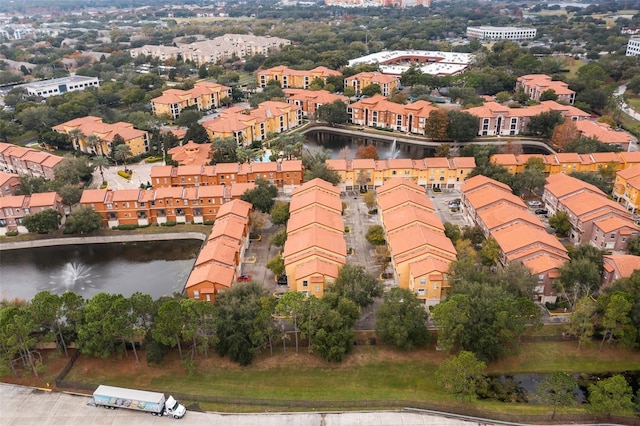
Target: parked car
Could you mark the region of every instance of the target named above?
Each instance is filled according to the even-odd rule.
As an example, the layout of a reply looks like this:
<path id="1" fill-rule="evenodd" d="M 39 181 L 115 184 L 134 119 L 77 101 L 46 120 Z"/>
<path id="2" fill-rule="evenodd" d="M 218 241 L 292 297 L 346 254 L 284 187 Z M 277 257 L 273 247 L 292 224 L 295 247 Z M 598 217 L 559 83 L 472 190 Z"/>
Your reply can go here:
<path id="1" fill-rule="evenodd" d="M 547 215 L 549 210 L 540 208 L 538 209 L 537 209 L 533 212 L 537 215 Z"/>
<path id="2" fill-rule="evenodd" d="M 286 275 L 284 274 L 280 276 L 279 276 L 277 280 L 277 285 L 288 285 L 288 279 Z"/>
<path id="3" fill-rule="evenodd" d="M 541 207 L 543 205 L 540 201 L 534 200 L 530 201 L 527 201 L 527 205 L 531 207 Z"/>
<path id="4" fill-rule="evenodd" d="M 253 278 L 249 275 L 240 275 L 239 277 L 238 275 L 237 281 L 240 282 L 251 281 L 252 279 Z"/>

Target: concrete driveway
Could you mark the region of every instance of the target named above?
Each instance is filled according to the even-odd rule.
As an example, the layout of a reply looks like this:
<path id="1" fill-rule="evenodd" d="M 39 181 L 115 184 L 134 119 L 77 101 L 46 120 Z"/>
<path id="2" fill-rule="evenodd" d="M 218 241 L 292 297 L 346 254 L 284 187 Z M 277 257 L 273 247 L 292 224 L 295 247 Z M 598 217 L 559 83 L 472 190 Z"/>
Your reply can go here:
<path id="1" fill-rule="evenodd" d="M 137 164 L 128 164 L 127 169 L 134 171 L 131 180 L 127 180 L 116 173 L 120 170 L 124 170 L 124 165 L 120 164 L 117 166 L 111 166 L 107 169 L 103 168 L 104 178 L 108 183 L 108 189 L 132 189 L 139 188 L 141 184 L 146 184 L 151 182 L 150 176 L 152 167 L 164 164 L 160 162 L 149 164 L 145 162 L 142 162 Z M 99 169 L 96 169 L 93 174 L 93 181 L 92 188 L 98 188 L 103 180 Z"/>

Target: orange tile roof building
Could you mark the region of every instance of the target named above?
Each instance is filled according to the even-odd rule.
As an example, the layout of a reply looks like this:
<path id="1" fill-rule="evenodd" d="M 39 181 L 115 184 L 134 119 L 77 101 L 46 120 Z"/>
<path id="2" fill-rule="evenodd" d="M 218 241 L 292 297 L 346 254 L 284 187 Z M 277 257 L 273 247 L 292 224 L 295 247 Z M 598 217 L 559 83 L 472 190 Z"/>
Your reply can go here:
<path id="1" fill-rule="evenodd" d="M 511 174 L 515 174 L 524 171 L 525 166 L 529 158 L 540 158 L 543 162 L 545 169 L 545 173 L 549 175 L 561 173 L 568 174 L 575 172 L 598 172 L 607 167 L 613 167 L 614 170 L 622 170 L 640 164 L 640 152 L 603 152 L 599 153 L 582 154 L 570 153 L 563 153 L 543 155 L 541 154 L 495 154 L 491 156 L 491 161 L 504 167 Z"/>
<path id="2" fill-rule="evenodd" d="M 543 200 L 550 214 L 561 211 L 566 213 L 572 226 L 570 236 L 574 243 L 585 244 L 590 244 L 601 249 L 619 251 L 626 250 L 628 239 L 638 235 L 640 231 L 627 210 L 614 201 L 610 200 L 607 195 L 595 187 L 580 180 L 563 174 L 556 174 L 548 177 L 543 196 Z"/>
<path id="3" fill-rule="evenodd" d="M 510 108 L 495 102 L 487 102 L 482 106 L 470 108 L 465 111 L 479 118 L 479 123 L 478 136 L 514 136 L 526 131 L 529 122 L 531 118 L 544 112 L 557 111 L 561 113 L 565 119 L 576 121 L 583 120 L 589 118 L 589 114 L 571 105 L 563 105 L 553 101 L 543 101 L 540 104 L 521 108 Z"/>
<path id="4" fill-rule="evenodd" d="M 434 207 L 421 186 L 401 178 L 394 178 L 376 189 L 378 208 L 390 252 L 392 268 L 399 287 L 411 290 L 425 305 L 433 305 L 438 303 L 445 297 L 450 286 L 448 273 L 450 263 L 456 259 L 456 251 L 450 239 L 444 235 L 444 227 L 440 219 L 434 212 Z"/>
<path id="5" fill-rule="evenodd" d="M 543 93 L 549 90 L 553 90 L 558 97 L 558 100 L 568 104 L 573 105 L 575 100 L 575 91 L 569 89 L 567 83 L 560 81 L 553 81 L 550 76 L 542 74 L 529 74 L 517 78 L 516 86 L 515 89 L 517 90 L 521 87 L 530 98 L 536 101 L 540 101 L 540 98 Z"/>
<path id="6" fill-rule="evenodd" d="M 15 195 L 16 192 L 20 187 L 19 175 L 12 173 L 6 173 L 0 171 L 0 197 L 5 197 Z"/>
<path id="7" fill-rule="evenodd" d="M 617 172 L 613 190 L 613 197 L 627 209 L 633 213 L 636 213 L 640 211 L 640 164 Z"/>
<path id="8" fill-rule="evenodd" d="M 0 197 L 0 235 L 4 235 L 8 232 L 28 233 L 28 231 L 22 224 L 24 217 L 38 213 L 47 209 L 53 209 L 58 211 L 64 216 L 64 207 L 62 203 L 62 197 L 55 192 L 48 192 L 46 193 L 37 193 L 30 195 L 19 195 Z"/>
<path id="9" fill-rule="evenodd" d="M 233 138 L 239 146 L 249 146 L 253 141 L 264 141 L 269 133 L 278 134 L 294 128 L 302 124 L 302 109 L 297 105 L 274 101 L 261 102 L 256 109 L 244 109 L 240 107 L 234 107 L 224 110 L 219 117 L 202 123 L 211 140 L 218 138 Z"/>
<path id="10" fill-rule="evenodd" d="M 354 89 L 356 96 L 360 96 L 363 89 L 371 85 L 376 84 L 380 87 L 382 96 L 388 97 L 392 95 L 400 85 L 400 80 L 399 76 L 385 74 L 378 72 L 362 72 L 345 78 L 344 83 L 345 87 L 351 87 Z"/>
<path id="11" fill-rule="evenodd" d="M 291 291 L 301 292 L 321 298 L 327 286 L 332 284 L 337 279 L 339 270 L 346 262 L 347 251 L 344 236 L 344 222 L 342 216 L 342 203 L 340 199 L 340 190 L 329 183 L 320 179 L 314 179 L 293 190 L 290 206 L 290 217 L 287 224 L 287 238 L 282 255 L 284 259 L 285 271 Z"/>
<path id="12" fill-rule="evenodd" d="M 437 109 L 429 102 L 421 100 L 407 105 L 398 104 L 390 101 L 383 95 L 375 95 L 369 98 L 366 98 L 348 105 L 347 110 L 350 122 L 357 125 L 372 127 L 379 127 L 396 130 L 404 132 L 409 132 L 424 135 L 425 125 L 430 113 Z"/>
<path id="13" fill-rule="evenodd" d="M 461 208 L 465 217 L 471 222 L 480 226 L 485 236 L 494 238 L 500 247 L 500 262 L 504 265 L 511 262 L 519 262 L 525 265 L 538 280 L 536 291 L 542 302 L 555 302 L 557 295 L 553 287 L 553 281 L 560 276 L 559 269 L 569 258 L 565 247 L 553 236 L 547 233 L 545 227 L 535 215 L 529 211 L 521 199 L 513 195 L 510 188 L 506 185 L 484 176 L 479 175 L 468 179 L 462 188 L 462 197 Z"/>
<path id="14" fill-rule="evenodd" d="M 124 139 L 125 144 L 131 148 L 131 152 L 134 157 L 149 151 L 149 136 L 146 131 L 135 129 L 132 123 L 118 122 L 112 124 L 104 123 L 100 117 L 90 116 L 80 118 L 74 119 L 51 128 L 56 132 L 68 135 L 71 141 L 73 148 L 82 152 L 90 154 L 105 155 L 109 155 L 114 147 L 113 142 L 115 136 L 118 135 Z M 89 136 L 94 136 L 97 138 L 95 146 L 90 146 L 90 141 Z"/>
<path id="15" fill-rule="evenodd" d="M 342 192 L 357 190 L 365 191 L 378 188 L 387 182 L 398 177 L 402 178 L 427 189 L 437 188 L 442 189 L 459 189 L 476 166 L 474 157 L 455 157 L 453 158 L 426 158 L 417 160 L 405 159 L 389 159 L 385 160 L 357 159 L 350 160 L 340 159 L 332 159 L 326 160 L 327 167 L 337 172 L 340 177 L 340 181 L 338 185 Z"/>
<path id="16" fill-rule="evenodd" d="M 188 90 L 174 89 L 165 90 L 162 95 L 151 100 L 152 110 L 155 115 L 165 115 L 174 120 L 178 117 L 183 109 L 194 105 L 200 111 L 206 111 L 220 107 L 222 98 L 231 97 L 231 88 L 217 83 L 205 81 L 196 83 L 193 88 Z"/>
<path id="17" fill-rule="evenodd" d="M 627 132 L 623 130 L 613 130 L 608 124 L 589 120 L 580 120 L 575 122 L 576 128 L 580 134 L 582 136 L 596 139 L 602 143 L 610 145 L 614 145 L 618 147 L 622 150 L 627 151 L 631 142 L 631 135 Z"/>
<path id="18" fill-rule="evenodd" d="M 150 173 L 152 187 L 157 188 L 178 186 L 185 187 L 198 187 L 214 185 L 229 185 L 241 183 L 254 183 L 258 179 L 263 179 L 283 190 L 285 194 L 290 194 L 292 190 L 302 184 L 304 167 L 301 160 L 285 160 L 276 162 L 232 163 L 220 163 L 208 166 L 197 165 L 171 166 L 153 166 Z"/>
<path id="19" fill-rule="evenodd" d="M 204 223 L 211 222 L 217 219 L 219 212 L 226 204 L 240 197 L 247 189 L 251 189 L 256 185 L 247 183 L 225 185 L 216 185 L 196 187 L 163 187 L 152 190 L 136 189 L 115 190 L 99 189 L 84 190 L 80 201 L 81 205 L 92 208 L 101 215 L 104 225 L 111 227 L 122 225 L 133 225 L 144 226 L 152 224 L 162 225 L 168 223 Z M 238 191 L 236 187 L 242 187 Z"/>
<path id="20" fill-rule="evenodd" d="M 167 153 L 171 155 L 172 160 L 177 162 L 181 166 L 189 166 L 187 165 L 202 166 L 207 165 L 211 159 L 211 144 L 198 144 L 192 141 L 190 141 L 183 145 L 174 147 L 169 149 Z"/>
<path id="21" fill-rule="evenodd" d="M 347 105 L 349 101 L 349 98 L 345 96 L 331 93 L 325 90 L 319 90 L 315 91 L 302 89 L 284 89 L 287 103 L 295 105 L 301 108 L 303 116 L 315 116 L 316 113 L 319 107 L 326 104 L 330 104 L 336 101 L 341 101 Z"/>
<path id="22" fill-rule="evenodd" d="M 241 273 L 242 259 L 249 243 L 249 232 L 251 204 L 241 200 L 233 200 L 220 208 L 218 216 L 214 224 L 210 235 L 196 259 L 194 266 L 185 285 L 185 292 L 188 298 L 199 300 L 204 300 L 211 303 L 215 302 L 217 294 L 231 288 Z"/>
<path id="23" fill-rule="evenodd" d="M 640 270 L 640 256 L 626 254 L 624 255 L 607 255 L 603 256 L 604 271 L 602 277 L 602 287 L 606 287 L 610 286 L 619 279 L 629 277 L 635 272 Z"/>
<path id="24" fill-rule="evenodd" d="M 327 84 L 327 77 L 333 76 L 338 77 L 343 76 L 340 72 L 321 66 L 315 68 L 311 70 L 296 70 L 283 66 L 277 66 L 265 70 L 261 70 L 256 73 L 259 87 L 265 88 L 270 81 L 277 81 L 283 89 L 290 88 L 308 89 L 317 77 Z"/>
<path id="25" fill-rule="evenodd" d="M 55 155 L 49 153 L 7 143 L 0 142 L 0 171 L 22 175 L 36 177 L 42 177 L 46 179 L 51 180 L 55 178 L 54 167 L 62 161 L 63 157 Z"/>

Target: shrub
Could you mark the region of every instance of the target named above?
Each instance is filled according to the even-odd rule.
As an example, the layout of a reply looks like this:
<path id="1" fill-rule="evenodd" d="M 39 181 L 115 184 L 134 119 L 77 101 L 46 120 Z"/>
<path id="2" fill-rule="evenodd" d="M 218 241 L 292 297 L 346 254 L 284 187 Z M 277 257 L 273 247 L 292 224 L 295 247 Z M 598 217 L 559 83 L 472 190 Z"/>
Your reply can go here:
<path id="1" fill-rule="evenodd" d="M 153 364 L 160 364 L 168 351 L 168 347 L 158 342 L 152 341 L 146 345 L 146 359 L 148 363 Z"/>
<path id="2" fill-rule="evenodd" d="M 173 221 L 168 221 L 166 222 L 161 224 L 161 226 L 169 226 L 167 227 L 176 226 L 177 224 L 177 222 Z"/>
<path id="3" fill-rule="evenodd" d="M 105 181 L 104 183 L 103 181 L 99 188 L 102 189 L 106 189 L 108 186 L 108 182 Z"/>
<path id="4" fill-rule="evenodd" d="M 20 233 L 17 231 L 7 231 L 5 235 L 9 237 L 17 236 Z"/>
<path id="5" fill-rule="evenodd" d="M 154 163 L 162 161 L 162 157 L 150 157 L 146 159 L 147 164 L 148 163 Z"/>
<path id="6" fill-rule="evenodd" d="M 209 226 L 213 225 L 215 221 L 213 220 L 206 220 L 208 221 L 203 221 L 202 225 L 209 225 Z"/>
<path id="7" fill-rule="evenodd" d="M 136 224 L 122 224 L 115 227 L 114 228 L 114 229 L 119 230 L 132 230 L 138 228 L 138 225 Z"/>
<path id="8" fill-rule="evenodd" d="M 350 232 L 350 228 L 349 226 L 345 226 L 344 231 L 345 233 L 349 233 Z"/>
<path id="9" fill-rule="evenodd" d="M 131 178 L 131 175 L 122 170 L 120 170 L 116 173 L 120 176 L 128 180 L 132 179 Z"/>

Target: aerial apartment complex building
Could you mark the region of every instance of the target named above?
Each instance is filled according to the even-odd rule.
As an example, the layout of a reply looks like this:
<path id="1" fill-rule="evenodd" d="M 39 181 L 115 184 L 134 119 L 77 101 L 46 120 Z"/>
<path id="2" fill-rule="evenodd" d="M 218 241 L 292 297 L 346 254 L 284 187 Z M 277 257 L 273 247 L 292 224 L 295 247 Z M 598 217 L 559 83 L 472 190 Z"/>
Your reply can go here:
<path id="1" fill-rule="evenodd" d="M 466 35 L 469 38 L 484 40 L 508 40 L 517 41 L 534 39 L 537 33 L 537 29 L 533 28 L 507 27 L 481 26 L 476 27 L 467 27 Z"/>
<path id="2" fill-rule="evenodd" d="M 544 155 L 542 154 L 496 154 L 491 156 L 491 161 L 504 167 L 511 174 L 523 172 L 527 162 L 530 158 L 539 158 L 543 163 L 546 175 L 551 175 L 561 173 L 569 174 L 573 172 L 598 172 L 607 167 L 613 167 L 616 171 L 625 169 L 640 164 L 640 152 L 602 152 L 600 153 L 583 154 L 571 153 L 561 153 Z"/>
<path id="3" fill-rule="evenodd" d="M 569 89 L 567 83 L 560 81 L 554 81 L 550 76 L 542 74 L 529 74 L 517 78 L 516 89 L 522 88 L 527 95 L 532 99 L 539 102 L 541 95 L 547 91 L 552 90 L 558 97 L 559 101 L 573 105 L 575 100 L 575 91 Z"/>
<path id="4" fill-rule="evenodd" d="M 287 237 L 282 254 L 284 261 L 285 271 L 291 291 L 301 292 L 321 298 L 327 286 L 337 279 L 340 268 L 346 263 L 347 251 L 344 236 L 344 222 L 342 216 L 342 203 L 340 199 L 340 191 L 330 183 L 320 179 L 314 179 L 293 190 L 289 209 L 290 215 L 287 225 Z"/>
<path id="5" fill-rule="evenodd" d="M 401 178 L 394 178 L 376 189 L 378 209 L 388 245 L 394 275 L 399 287 L 411 290 L 425 305 L 433 305 L 438 303 L 445 297 L 450 286 L 449 277 L 449 267 L 451 262 L 456 260 L 456 251 L 451 241 L 444 233 L 444 226 L 435 212 L 434 206 L 425 193 L 424 188 Z"/>
<path id="6" fill-rule="evenodd" d="M 315 91 L 302 89 L 293 89 L 289 88 L 283 90 L 286 96 L 286 102 L 300 107 L 303 117 L 306 117 L 315 115 L 319 107 L 326 104 L 330 104 L 336 101 L 340 101 L 346 104 L 349 102 L 349 98 L 345 96 L 331 93 L 325 90 L 319 90 Z"/>
<path id="7" fill-rule="evenodd" d="M 272 68 L 261 70 L 256 73 L 258 82 L 258 87 L 265 88 L 270 81 L 277 81 L 283 89 L 289 88 L 308 89 L 315 79 L 318 78 L 327 84 L 327 77 L 332 76 L 340 77 L 343 75 L 338 71 L 332 70 L 326 67 L 320 66 L 310 70 L 295 70 L 285 66 L 277 66 Z"/>
<path id="8" fill-rule="evenodd" d="M 624 207 L 632 213 L 636 213 L 640 211 L 640 164 L 636 165 L 617 172 L 613 192 L 613 196 L 618 202 L 622 203 Z"/>
<path id="9" fill-rule="evenodd" d="M 34 177 L 41 177 L 51 180 L 55 178 L 54 167 L 62 161 L 62 157 L 46 152 L 7 143 L 0 142 L 0 171 Z"/>
<path id="10" fill-rule="evenodd" d="M 190 60 L 197 66 L 208 63 L 213 64 L 234 58 L 242 58 L 258 54 L 268 56 L 273 51 L 278 51 L 284 46 L 292 44 L 290 40 L 274 37 L 265 37 L 246 34 L 226 34 L 210 40 L 197 41 L 192 43 L 176 43 L 176 46 L 147 45 L 129 50 L 130 55 L 134 58 L 138 56 L 150 56 L 163 61 L 180 57 L 184 60 Z"/>
<path id="11" fill-rule="evenodd" d="M 109 155 L 113 147 L 114 138 L 118 135 L 124 140 L 124 143 L 130 147 L 132 155 L 136 156 L 149 151 L 149 136 L 146 131 L 135 129 L 132 123 L 118 122 L 112 124 L 104 123 L 100 117 L 90 116 L 74 119 L 58 125 L 51 128 L 56 132 L 68 135 L 70 137 L 73 148 L 82 152 L 95 155 Z"/>
<path id="12" fill-rule="evenodd" d="M 183 109 L 194 105 L 200 111 L 206 111 L 220 107 L 222 98 L 231 97 L 231 88 L 217 83 L 209 82 L 197 82 L 193 88 L 188 90 L 172 89 L 165 90 L 162 95 L 151 100 L 152 110 L 155 115 L 166 115 L 170 117 L 174 120 L 178 117 Z"/>
<path id="13" fill-rule="evenodd" d="M 25 216 L 36 214 L 48 209 L 54 209 L 64 215 L 65 212 L 61 196 L 55 192 L 48 192 L 44 193 L 35 193 L 31 195 L 16 195 L 0 197 L 0 235 L 4 235 L 8 232 L 28 233 L 28 230 L 21 224 Z"/>

